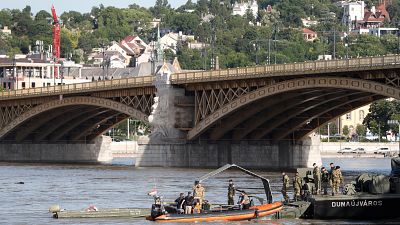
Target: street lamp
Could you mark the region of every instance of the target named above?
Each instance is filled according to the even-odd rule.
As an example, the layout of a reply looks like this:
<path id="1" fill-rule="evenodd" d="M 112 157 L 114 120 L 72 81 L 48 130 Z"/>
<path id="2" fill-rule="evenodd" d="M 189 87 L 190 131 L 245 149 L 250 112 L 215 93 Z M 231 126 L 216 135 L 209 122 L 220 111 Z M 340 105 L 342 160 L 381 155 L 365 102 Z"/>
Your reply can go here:
<path id="1" fill-rule="evenodd" d="M 53 61 L 53 85 L 56 86 L 56 74 L 55 70 L 57 70 L 55 68 L 56 64 L 55 66 L 56 62 L 56 58 L 54 58 Z"/>
<path id="2" fill-rule="evenodd" d="M 253 40 L 249 42 L 250 44 L 254 43 L 253 46 L 255 47 L 256 53 L 256 65 L 260 64 L 259 63 L 259 61 L 258 54 L 260 49 L 260 45 L 259 42 L 269 43 L 268 44 L 268 55 L 267 64 L 270 64 L 271 45 L 271 39 L 255 39 L 257 40 Z"/>
<path id="3" fill-rule="evenodd" d="M 62 61 L 61 64 L 60 71 L 61 69 L 60 73 L 61 85 L 63 85 L 63 80 L 64 76 L 63 78 L 64 72 L 64 64 Z"/>
<path id="4" fill-rule="evenodd" d="M 397 54 L 400 54 L 400 22 L 398 22 L 397 35 Z"/>
<path id="5" fill-rule="evenodd" d="M 328 129 L 328 142 L 330 142 L 330 123 L 331 125 L 330 121 L 327 125 Z"/>
<path id="6" fill-rule="evenodd" d="M 15 80 L 15 85 L 14 89 L 18 89 L 18 80 L 16 76 L 16 58 L 14 54 L 12 63 L 13 65 L 13 77 Z"/>

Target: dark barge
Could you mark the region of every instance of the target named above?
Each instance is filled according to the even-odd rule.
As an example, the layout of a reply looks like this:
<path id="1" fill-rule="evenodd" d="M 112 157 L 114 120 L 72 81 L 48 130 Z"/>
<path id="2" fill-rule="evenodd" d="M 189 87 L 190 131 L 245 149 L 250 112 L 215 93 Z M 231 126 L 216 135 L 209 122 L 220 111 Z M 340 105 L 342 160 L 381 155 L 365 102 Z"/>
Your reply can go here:
<path id="1" fill-rule="evenodd" d="M 400 157 L 397 157 L 392 159 L 391 164 L 392 170 L 390 176 L 363 174 L 358 177 L 356 181 L 352 182 L 344 187 L 344 194 L 335 196 L 325 195 L 313 195 L 308 198 L 311 203 L 310 207 L 302 217 L 317 219 L 347 219 L 362 220 L 385 219 L 393 219 L 400 218 L 400 214 L 398 210 L 400 202 Z"/>
<path id="2" fill-rule="evenodd" d="M 361 193 L 353 196 L 342 195 L 336 196 L 313 196 L 311 199 L 311 205 L 308 212 L 308 216 L 317 219 L 355 219 L 360 220 L 369 219 L 387 219 L 400 218 L 400 215 L 398 211 L 398 207 L 400 202 L 400 194 L 385 194 L 377 195 Z"/>

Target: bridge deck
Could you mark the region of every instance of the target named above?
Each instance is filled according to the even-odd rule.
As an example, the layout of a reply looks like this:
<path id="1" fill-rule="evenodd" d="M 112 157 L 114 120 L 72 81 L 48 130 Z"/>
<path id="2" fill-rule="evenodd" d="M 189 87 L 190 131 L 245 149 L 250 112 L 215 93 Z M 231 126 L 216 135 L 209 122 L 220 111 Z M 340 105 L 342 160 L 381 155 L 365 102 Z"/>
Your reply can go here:
<path id="1" fill-rule="evenodd" d="M 400 55 L 390 55 L 384 56 L 358 58 L 353 59 L 313 61 L 299 63 L 281 64 L 256 66 L 252 67 L 234 68 L 221 70 L 192 72 L 172 74 L 171 81 L 174 84 L 184 84 L 206 82 L 221 80 L 233 80 L 254 78 L 269 77 L 285 76 L 300 75 L 325 73 L 342 72 L 361 71 L 381 69 L 387 69 L 400 68 Z"/>
<path id="2" fill-rule="evenodd" d="M 7 100 L 12 99 L 31 97 L 37 96 L 38 97 L 51 95 L 66 94 L 88 92 L 118 89 L 140 87 L 148 87 L 153 86 L 154 76 L 143 76 L 139 77 L 135 77 L 120 79 L 106 80 L 93 82 L 70 84 L 66 85 L 52 86 L 43 87 L 26 89 L 13 90 L 9 91 L 0 92 L 0 100 L 7 99 Z"/>

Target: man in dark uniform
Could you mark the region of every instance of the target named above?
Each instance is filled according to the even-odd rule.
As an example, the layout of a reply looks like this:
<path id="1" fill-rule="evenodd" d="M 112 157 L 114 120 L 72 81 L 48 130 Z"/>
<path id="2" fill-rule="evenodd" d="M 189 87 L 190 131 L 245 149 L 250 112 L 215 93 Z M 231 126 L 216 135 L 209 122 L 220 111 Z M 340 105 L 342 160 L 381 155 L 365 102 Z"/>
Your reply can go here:
<path id="1" fill-rule="evenodd" d="M 327 191 L 329 184 L 329 173 L 326 169 L 325 167 L 322 167 L 321 181 L 323 193 L 325 195 L 327 195 L 328 192 Z"/>
<path id="2" fill-rule="evenodd" d="M 228 205 L 234 205 L 234 202 L 235 190 L 236 192 L 235 187 L 233 183 L 233 180 L 231 179 L 229 180 L 228 193 Z"/>

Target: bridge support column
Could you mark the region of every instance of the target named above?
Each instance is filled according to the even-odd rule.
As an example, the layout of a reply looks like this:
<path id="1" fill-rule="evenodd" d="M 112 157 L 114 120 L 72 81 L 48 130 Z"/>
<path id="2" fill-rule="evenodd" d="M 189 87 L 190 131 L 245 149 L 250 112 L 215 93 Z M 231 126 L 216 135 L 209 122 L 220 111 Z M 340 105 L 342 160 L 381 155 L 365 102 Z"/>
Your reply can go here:
<path id="1" fill-rule="evenodd" d="M 101 136 L 96 139 L 94 143 L 88 144 L 81 143 L 79 144 L 38 144 L 8 144 L 4 143 L 0 144 L 0 161 L 15 162 L 43 162 L 66 163 L 92 163 L 107 162 L 112 160 L 112 152 L 110 148 L 111 138 L 106 136 Z"/>
<path id="2" fill-rule="evenodd" d="M 230 163 L 234 163 L 247 168 L 270 169 L 293 169 L 301 167 L 311 167 L 314 162 L 321 165 L 321 160 L 319 148 L 319 139 L 315 137 L 311 137 L 310 139 L 294 143 L 289 141 L 277 143 L 265 142 L 250 142 L 244 141 L 237 143 L 224 142 L 202 143 L 165 143 L 161 144 L 139 141 L 136 162 L 135 166 L 142 167 L 150 166 L 173 167 L 210 168 L 215 168 Z"/>

